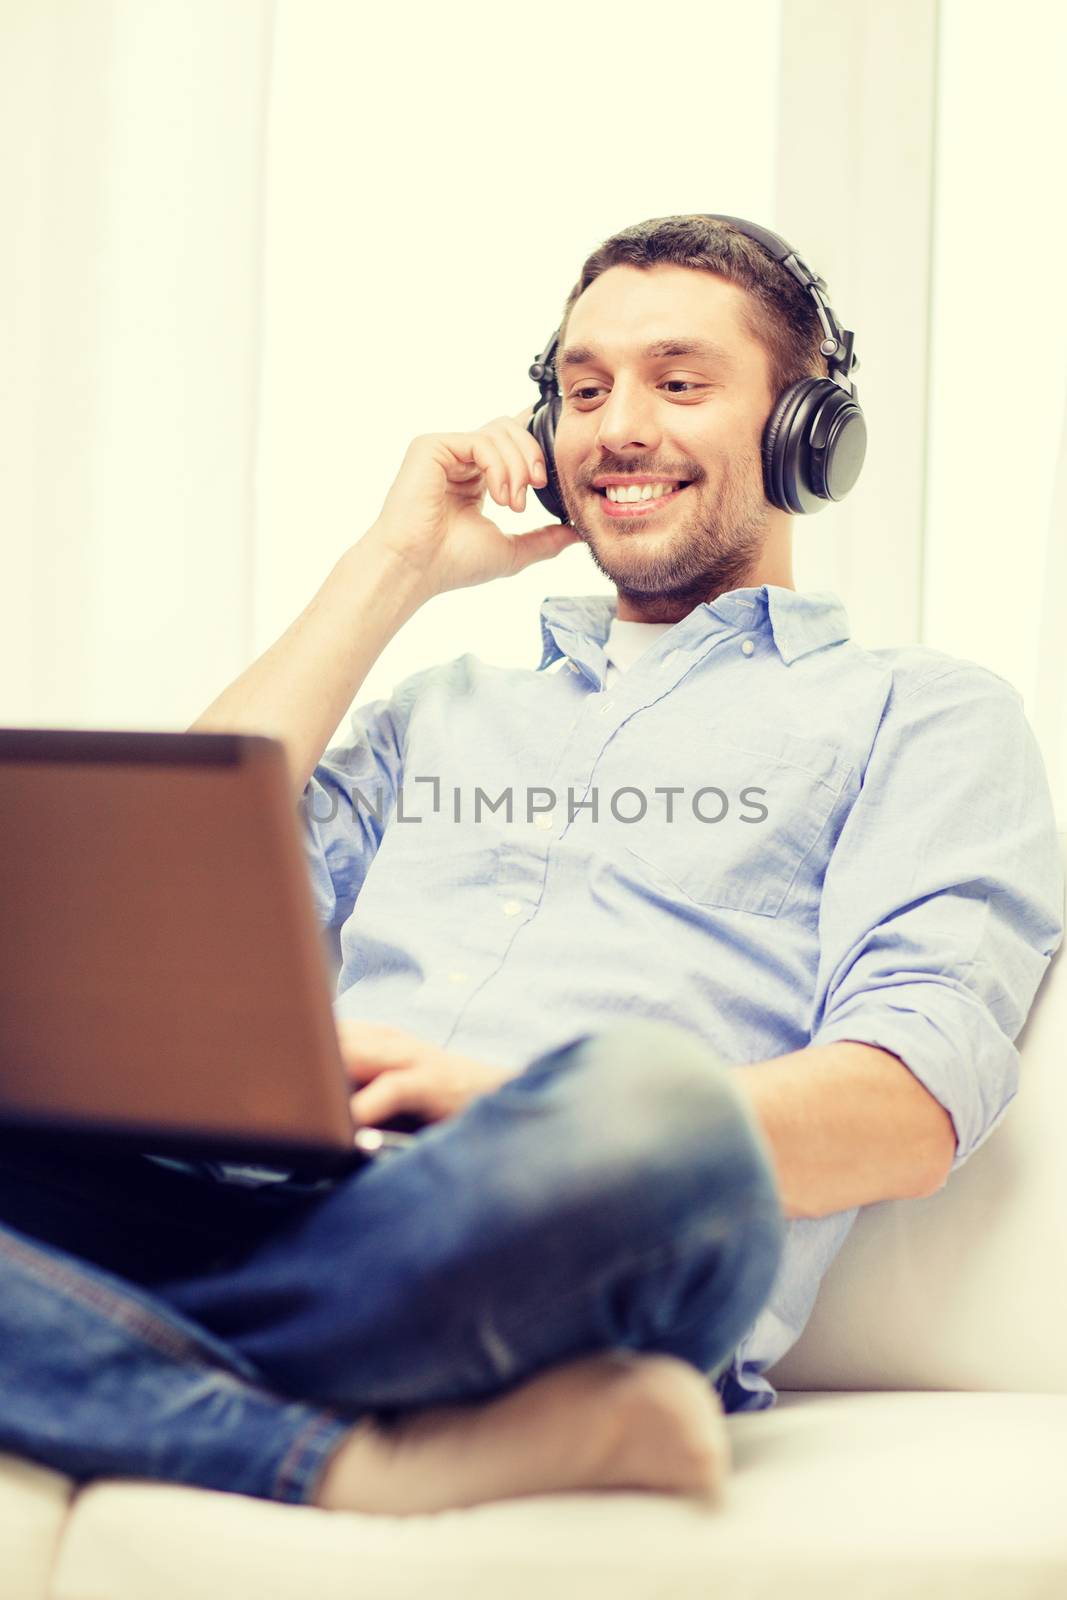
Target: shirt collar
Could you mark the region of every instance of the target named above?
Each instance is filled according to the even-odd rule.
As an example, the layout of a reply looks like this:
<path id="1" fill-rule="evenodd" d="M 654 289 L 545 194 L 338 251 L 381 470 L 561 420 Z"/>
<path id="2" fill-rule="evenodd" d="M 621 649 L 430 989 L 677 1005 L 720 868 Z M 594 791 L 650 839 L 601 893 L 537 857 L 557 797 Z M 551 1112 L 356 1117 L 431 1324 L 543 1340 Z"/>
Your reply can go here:
<path id="1" fill-rule="evenodd" d="M 838 596 L 830 591 L 798 591 L 773 584 L 731 590 L 710 602 L 701 603 L 681 621 L 684 630 L 679 644 L 685 649 L 698 645 L 719 630 L 718 623 L 769 630 L 783 663 L 787 665 L 813 651 L 851 637 L 847 613 Z M 589 643 L 603 648 L 618 601 L 611 595 L 546 597 L 541 606 L 540 621 L 543 650 L 539 671 L 564 655 L 583 655 Z"/>

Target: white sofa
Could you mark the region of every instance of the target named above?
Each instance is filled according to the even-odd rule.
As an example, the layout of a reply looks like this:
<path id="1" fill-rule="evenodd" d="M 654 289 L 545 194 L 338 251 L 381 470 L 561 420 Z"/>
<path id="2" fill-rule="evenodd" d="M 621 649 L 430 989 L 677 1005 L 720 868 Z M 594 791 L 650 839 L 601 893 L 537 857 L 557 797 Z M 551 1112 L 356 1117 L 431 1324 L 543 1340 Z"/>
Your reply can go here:
<path id="1" fill-rule="evenodd" d="M 1006 1120 L 938 1195 L 865 1207 L 826 1277 L 805 1334 L 769 1374 L 782 1394 L 774 1409 L 727 1418 L 735 1463 L 721 1507 L 710 1509 L 657 1494 L 609 1492 L 542 1496 L 411 1518 L 340 1515 L 226 1494 L 129 1481 L 100 1481 L 85 1487 L 18 1459 L 0 1456 L 0 1600 L 424 1600 L 541 1600 L 546 1593 L 584 1600 L 884 1600 L 1067 1600 L 1067 956 L 1056 956 L 1021 1037 L 1022 1086 Z"/>

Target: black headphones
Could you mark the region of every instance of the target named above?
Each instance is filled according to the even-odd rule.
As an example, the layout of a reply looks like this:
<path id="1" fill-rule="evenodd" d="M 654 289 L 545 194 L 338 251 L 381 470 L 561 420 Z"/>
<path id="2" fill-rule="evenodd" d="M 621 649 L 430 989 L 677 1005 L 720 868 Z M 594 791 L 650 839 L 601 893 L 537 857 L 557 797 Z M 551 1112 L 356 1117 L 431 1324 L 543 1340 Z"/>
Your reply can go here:
<path id="1" fill-rule="evenodd" d="M 786 390 L 772 410 L 762 436 L 763 483 L 767 501 L 786 512 L 805 514 L 821 510 L 827 501 L 841 502 L 856 483 L 865 458 L 867 429 L 851 374 L 861 364 L 853 355 L 854 333 L 841 327 L 825 295 L 827 285 L 782 238 L 765 229 L 736 217 L 712 214 L 707 219 L 728 222 L 766 250 L 811 294 L 825 336 L 819 348 L 828 361 L 829 378 L 806 377 Z M 562 403 L 554 363 L 560 332 L 558 327 L 545 349 L 530 366 L 529 375 L 540 387 L 540 396 L 527 427 L 545 455 L 547 485 L 534 491 L 549 513 L 563 521 L 568 520 L 555 471 L 554 440 Z"/>

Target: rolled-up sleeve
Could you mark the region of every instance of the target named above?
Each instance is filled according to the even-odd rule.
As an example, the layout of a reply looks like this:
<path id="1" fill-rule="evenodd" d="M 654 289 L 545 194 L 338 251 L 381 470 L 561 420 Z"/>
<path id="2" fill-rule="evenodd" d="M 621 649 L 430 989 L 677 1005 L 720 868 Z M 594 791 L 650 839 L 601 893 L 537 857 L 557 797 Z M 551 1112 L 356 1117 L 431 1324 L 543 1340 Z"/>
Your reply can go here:
<path id="1" fill-rule="evenodd" d="M 351 912 L 396 804 L 396 795 L 402 780 L 405 736 L 411 709 L 425 671 L 406 679 L 391 695 L 357 707 L 350 715 L 343 740 L 327 749 L 305 786 L 299 808 L 303 839 L 317 917 L 323 929 L 341 926 Z"/>
<path id="2" fill-rule="evenodd" d="M 827 867 L 819 916 L 820 954 L 810 1040 L 815 1046 L 849 1038 L 895 1053 L 950 1115 L 958 1138 L 951 1171 L 967 1160 L 997 1126 L 1019 1086 L 1019 1053 L 1013 1045 L 1064 930 L 1064 867 L 1047 775 L 1020 696 L 1006 681 L 974 664 L 962 663 L 935 676 L 887 707 L 855 802 L 847 817 Z"/>

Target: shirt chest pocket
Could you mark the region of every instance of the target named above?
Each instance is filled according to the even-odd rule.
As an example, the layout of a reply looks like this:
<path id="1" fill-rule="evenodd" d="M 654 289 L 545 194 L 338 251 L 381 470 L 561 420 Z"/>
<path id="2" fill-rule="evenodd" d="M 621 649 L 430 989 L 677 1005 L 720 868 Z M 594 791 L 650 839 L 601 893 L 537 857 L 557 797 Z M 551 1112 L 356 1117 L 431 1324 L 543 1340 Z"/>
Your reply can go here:
<path id="1" fill-rule="evenodd" d="M 690 750 L 672 752 L 662 763 L 663 771 L 638 791 L 647 803 L 643 813 L 634 787 L 608 797 L 619 762 L 609 758 L 598 778 L 602 811 L 605 797 L 609 802 L 610 848 L 621 868 L 636 867 L 650 887 L 666 895 L 679 894 L 695 904 L 775 917 L 798 879 L 819 877 L 829 848 L 830 823 L 852 769 L 831 746 L 787 733 L 763 731 L 758 739 L 745 737 L 744 744 L 709 738 Z M 620 813 L 636 820 L 619 822 Z"/>

